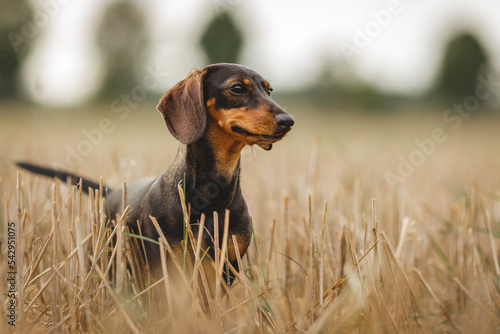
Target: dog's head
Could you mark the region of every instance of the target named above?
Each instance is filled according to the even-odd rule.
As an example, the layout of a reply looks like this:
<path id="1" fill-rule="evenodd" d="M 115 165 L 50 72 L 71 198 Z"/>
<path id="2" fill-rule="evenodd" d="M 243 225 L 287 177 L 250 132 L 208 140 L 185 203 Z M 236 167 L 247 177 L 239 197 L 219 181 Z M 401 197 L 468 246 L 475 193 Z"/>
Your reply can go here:
<path id="1" fill-rule="evenodd" d="M 192 70 L 186 78 L 178 83 L 161 98 L 157 108 L 163 116 L 169 130 L 176 139 L 185 144 L 193 143 L 202 137 L 206 130 L 208 123 L 217 126 L 236 140 L 248 145 L 256 144 L 269 151 L 273 143 L 283 138 L 291 129 L 294 123 L 294 119 L 274 101 L 270 97 L 272 90 L 271 85 L 257 73 L 250 69 L 240 65 L 232 64 L 214 64 L 200 70 L 196 69 Z"/>

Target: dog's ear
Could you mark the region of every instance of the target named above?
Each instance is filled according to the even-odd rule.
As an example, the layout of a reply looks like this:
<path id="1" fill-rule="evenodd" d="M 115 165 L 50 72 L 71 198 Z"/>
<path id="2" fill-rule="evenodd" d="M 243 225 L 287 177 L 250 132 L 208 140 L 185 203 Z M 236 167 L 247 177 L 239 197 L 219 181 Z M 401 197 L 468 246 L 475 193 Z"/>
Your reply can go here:
<path id="1" fill-rule="evenodd" d="M 180 143 L 189 144 L 195 142 L 202 136 L 206 128 L 207 120 L 207 115 L 203 100 L 203 79 L 207 70 L 193 69 L 186 78 L 178 83 L 163 95 L 157 106 L 157 110 L 161 113 L 170 132 Z"/>

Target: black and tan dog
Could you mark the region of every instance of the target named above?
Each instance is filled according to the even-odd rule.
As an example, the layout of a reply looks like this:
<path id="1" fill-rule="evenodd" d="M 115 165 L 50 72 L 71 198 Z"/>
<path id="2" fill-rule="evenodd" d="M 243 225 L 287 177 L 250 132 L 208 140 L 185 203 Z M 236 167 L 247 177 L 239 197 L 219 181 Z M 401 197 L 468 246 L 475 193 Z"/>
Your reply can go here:
<path id="1" fill-rule="evenodd" d="M 229 236 L 236 235 L 240 254 L 244 254 L 251 240 L 251 223 L 247 208 L 240 186 L 240 152 L 247 145 L 256 144 L 266 150 L 270 150 L 273 143 L 283 138 L 291 129 L 294 119 L 270 98 L 272 89 L 269 83 L 251 69 L 236 64 L 214 64 L 201 69 L 193 69 L 186 78 L 178 83 L 162 97 L 157 107 L 171 133 L 181 144 L 173 164 L 159 177 L 139 180 L 130 184 L 126 202 L 132 207 L 126 222 L 135 232 L 139 221 L 143 236 L 158 240 L 159 234 L 151 222 L 150 216 L 155 217 L 172 248 L 179 248 L 183 238 L 184 220 L 178 189 L 180 182 L 185 190 L 186 203 L 190 204 L 190 222 L 195 236 L 198 232 L 198 224 L 202 213 L 206 217 L 202 243 L 206 246 L 213 245 L 214 224 L 213 217 L 214 210 L 220 218 L 218 230 L 222 238 L 225 210 L 230 209 Z M 24 163 L 18 163 L 21 167 L 36 173 L 59 178 L 65 181 L 69 178 L 75 185 L 80 179 L 77 175 Z M 122 211 L 122 190 L 110 191 L 107 197 L 111 218 Z M 146 255 L 153 272 L 160 270 L 160 257 L 158 245 L 146 242 Z M 238 271 L 238 266 L 234 248 L 230 239 L 228 246 L 228 260 Z M 83 180 L 84 189 L 99 187 L 93 181 Z"/>

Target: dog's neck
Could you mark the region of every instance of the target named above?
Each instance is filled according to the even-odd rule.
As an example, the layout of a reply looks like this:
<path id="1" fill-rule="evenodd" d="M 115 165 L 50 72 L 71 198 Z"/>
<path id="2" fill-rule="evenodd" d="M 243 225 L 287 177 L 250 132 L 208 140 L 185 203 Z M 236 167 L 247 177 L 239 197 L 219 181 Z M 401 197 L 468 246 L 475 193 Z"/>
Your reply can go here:
<path id="1" fill-rule="evenodd" d="M 215 169 L 219 175 L 222 175 L 229 179 L 233 176 L 239 166 L 240 156 L 242 150 L 246 145 L 242 142 L 234 139 L 234 137 L 223 130 L 216 122 L 216 121 L 209 117 L 206 131 L 203 138 L 210 147 L 210 151 L 213 152 L 213 159 L 215 162 Z"/>
<path id="2" fill-rule="evenodd" d="M 216 177 L 229 183 L 239 176 L 240 168 L 240 156 L 241 148 L 237 145 L 232 145 L 228 143 L 222 143 L 216 150 L 213 145 L 213 139 L 208 139 L 204 136 L 200 140 L 186 146 L 186 150 L 185 157 L 187 164 L 198 179 L 201 176 L 207 176 Z M 224 150 L 220 148 L 224 146 Z"/>
<path id="3" fill-rule="evenodd" d="M 219 208 L 224 209 L 229 208 L 235 196 L 239 190 L 240 158 L 240 153 L 244 145 L 232 144 L 225 142 L 219 142 L 215 144 L 220 146 L 214 147 L 214 137 L 208 138 L 209 134 L 208 131 L 205 135 L 197 141 L 187 145 L 180 146 L 176 160 L 185 167 L 185 174 L 187 190 L 190 194 L 186 194 L 193 208 L 200 206 L 202 210 Z M 219 140 L 224 140 L 220 136 Z"/>

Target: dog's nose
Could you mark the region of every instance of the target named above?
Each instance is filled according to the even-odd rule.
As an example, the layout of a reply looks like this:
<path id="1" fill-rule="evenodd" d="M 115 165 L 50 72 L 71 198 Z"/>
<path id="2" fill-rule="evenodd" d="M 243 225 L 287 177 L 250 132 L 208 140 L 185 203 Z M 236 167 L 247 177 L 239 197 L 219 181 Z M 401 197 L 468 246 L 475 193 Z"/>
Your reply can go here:
<path id="1" fill-rule="evenodd" d="M 288 114 L 282 113 L 279 114 L 275 116 L 275 120 L 279 127 L 281 131 L 289 130 L 294 124 L 294 118 Z"/>

